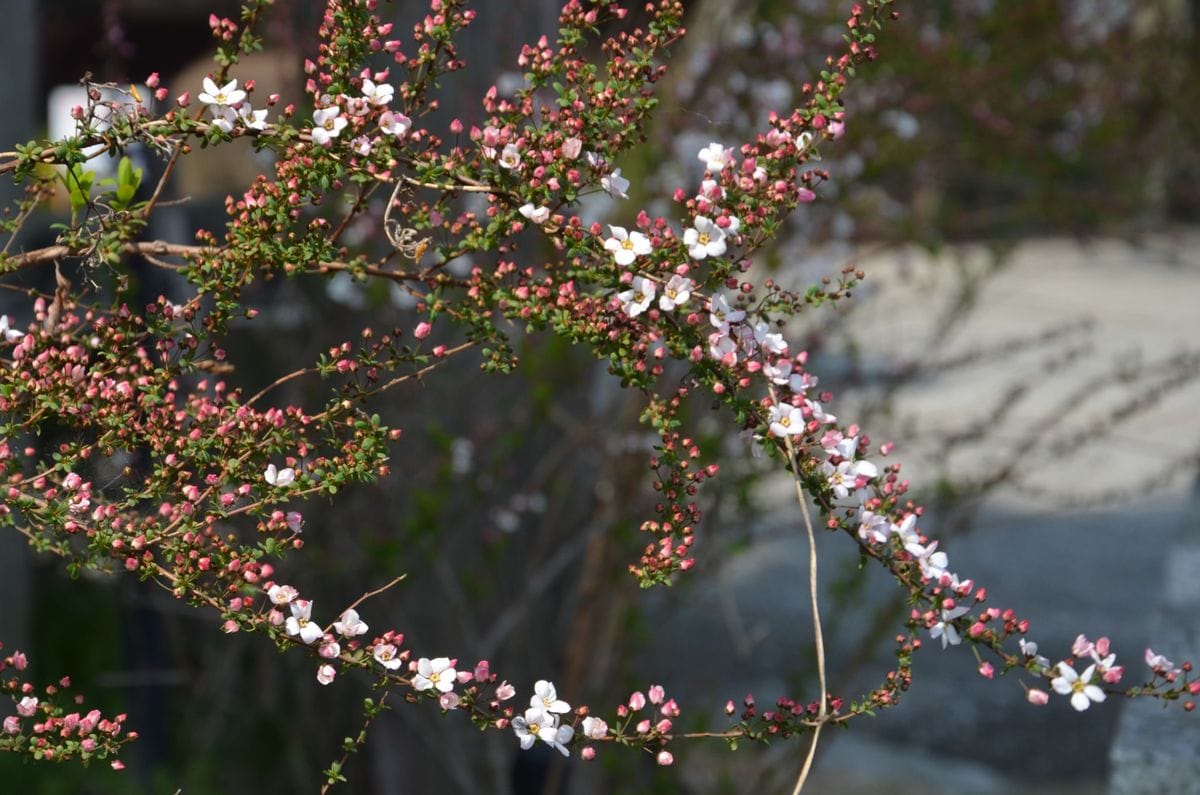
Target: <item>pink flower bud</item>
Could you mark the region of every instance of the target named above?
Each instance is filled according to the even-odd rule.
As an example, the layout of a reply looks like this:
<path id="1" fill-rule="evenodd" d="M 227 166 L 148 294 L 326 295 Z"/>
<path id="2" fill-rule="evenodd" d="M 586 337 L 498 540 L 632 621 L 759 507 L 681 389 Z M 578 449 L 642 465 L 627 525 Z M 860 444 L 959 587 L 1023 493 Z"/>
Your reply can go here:
<path id="1" fill-rule="evenodd" d="M 430 323 L 423 321 L 414 328 L 414 336 L 418 339 L 424 339 L 428 337 L 431 332 L 432 328 Z"/>
<path id="2" fill-rule="evenodd" d="M 1049 695 L 1045 691 L 1038 689 L 1029 689 L 1027 693 L 1027 699 L 1032 705 L 1041 706 L 1047 704 L 1049 700 Z"/>
<path id="3" fill-rule="evenodd" d="M 657 764 L 661 766 L 669 766 L 673 764 L 673 755 L 668 751 L 664 750 L 657 753 L 656 760 Z"/>
<path id="4" fill-rule="evenodd" d="M 646 701 L 645 696 L 640 692 L 634 692 L 630 697 L 628 701 L 628 705 L 631 710 L 636 711 L 640 710 L 645 707 Z"/>

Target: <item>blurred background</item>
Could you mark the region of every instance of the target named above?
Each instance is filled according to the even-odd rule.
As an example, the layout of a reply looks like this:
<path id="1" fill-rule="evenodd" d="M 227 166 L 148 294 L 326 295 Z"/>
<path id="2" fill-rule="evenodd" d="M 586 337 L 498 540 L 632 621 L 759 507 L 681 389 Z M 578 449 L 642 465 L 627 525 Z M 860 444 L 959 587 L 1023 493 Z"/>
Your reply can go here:
<path id="1" fill-rule="evenodd" d="M 1200 453 L 1200 133 L 1200 5 L 1193 0 L 1043 0 L 1021 3 L 933 0 L 896 4 L 903 17 L 879 36 L 880 57 L 848 91 L 846 136 L 820 148 L 831 179 L 757 260 L 759 275 L 800 289 L 853 263 L 868 275 L 853 300 L 800 318 L 788 334 L 835 397 L 833 413 L 861 424 L 877 443 L 891 439 L 955 571 L 988 586 L 992 602 L 1030 617 L 1044 654 L 1065 657 L 1076 634 L 1109 635 L 1136 682 L 1147 643 L 1174 659 L 1196 653 L 1200 631 L 1173 613 L 1189 580 L 1200 519 L 1192 495 Z M 342 493 L 337 504 L 306 503 L 305 551 L 282 562 L 276 575 L 332 611 L 405 571 L 409 578 L 362 609 L 368 624 L 399 628 L 418 653 L 487 660 L 522 692 L 547 677 L 571 703 L 615 704 L 654 681 L 682 703 L 684 730 L 724 727 L 721 705 L 753 691 L 759 704 L 815 694 L 804 550 L 788 483 L 751 455 L 727 418 L 701 399 L 688 408 L 688 430 L 723 470 L 707 490 L 696 569 L 671 589 L 642 592 L 625 570 L 647 542 L 636 529 L 654 501 L 646 464 L 655 437 L 636 421 L 643 403 L 587 356 L 546 335 L 517 335 L 521 368 L 511 377 L 484 376 L 467 360 L 376 408 L 404 431 L 388 481 Z M 370 684 L 350 676 L 317 688 L 309 659 L 286 659 L 255 637 L 221 635 L 214 616 L 187 609 L 153 586 L 115 578 L 69 579 L 56 560 L 34 557 L 14 538 L 0 538 L 0 640 L 29 652 L 40 682 L 71 674 L 78 689 L 141 732 L 123 772 L 28 765 L 0 756 L 0 780 L 15 793 L 312 792 L 346 736 L 357 732 Z M 1062 792 L 1133 791 L 1153 778 L 1129 759 L 1154 759 L 1134 710 L 1112 700 L 1080 716 L 1063 703 L 1029 708 L 1014 677 L 986 683 L 967 649 L 919 652 L 913 691 L 902 705 L 826 739 L 814 792 Z M 675 219 L 672 190 L 698 184 L 697 150 L 712 140 L 731 145 L 764 128 L 767 111 L 788 108 L 838 45 L 850 3 L 831 0 L 687 1 L 689 37 L 673 53 L 647 146 L 616 163 L 632 183 L 629 203 L 590 201 L 585 217 L 628 221 L 637 207 Z M 482 733 L 423 704 L 386 713 L 349 766 L 347 792 L 700 793 L 776 792 L 789 788 L 803 755 L 800 743 L 729 752 L 720 744 L 680 744 L 673 769 L 657 769 L 651 756 L 604 748 L 595 762 L 561 764 L 554 752 L 521 752 L 510 732 Z M 236 4 L 198 0 L 6 0 L 0 39 L 14 67 L 0 86 L 0 138 L 10 143 L 57 132 L 81 77 L 125 83 L 158 71 L 173 95 L 197 90 L 211 68 L 207 13 L 236 16 Z M 263 314 L 228 339 L 233 384 L 252 390 L 370 325 L 411 325 L 411 298 L 384 285 L 337 279 L 260 284 L 247 297 Z M 822 539 L 823 584 L 833 691 L 851 697 L 883 677 L 906 609 L 899 593 L 840 537 Z M 519 44 L 555 32 L 555 1 L 484 2 L 460 49 L 470 68 L 444 81 L 440 130 L 456 117 L 469 127 L 485 118 L 479 99 L 494 82 L 503 94 L 520 85 Z M 196 227 L 221 229 L 223 201 L 271 163 L 233 145 L 183 159 L 171 191 L 188 201 L 160 212 L 152 236 L 187 243 Z M 321 3 L 278 0 L 265 24 L 268 47 L 231 73 L 302 104 L 300 64 L 311 51 Z M 402 39 L 425 9 L 400 0 L 381 6 Z M 310 406 L 323 398 L 320 384 L 293 383 L 278 400 Z M 1184 774 L 1157 762 L 1165 792 L 1189 792 Z M 352 230 L 364 247 L 381 238 L 378 216 Z M 145 273 L 147 297 L 183 287 Z"/>

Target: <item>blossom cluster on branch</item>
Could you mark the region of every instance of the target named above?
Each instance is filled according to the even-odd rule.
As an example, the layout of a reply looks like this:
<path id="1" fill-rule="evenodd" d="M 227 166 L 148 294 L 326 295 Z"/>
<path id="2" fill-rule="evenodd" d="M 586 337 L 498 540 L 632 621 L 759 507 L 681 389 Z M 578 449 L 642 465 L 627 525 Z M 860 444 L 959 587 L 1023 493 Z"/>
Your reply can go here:
<path id="1" fill-rule="evenodd" d="M 483 97 L 486 125 L 427 128 L 438 77 L 463 67 L 454 38 L 475 16 L 460 0 L 436 0 L 405 43 L 377 16 L 374 0 L 329 0 L 314 58 L 305 62 L 308 108 L 257 98 L 257 86 L 236 76 L 237 59 L 260 44 L 254 29 L 269 3 L 255 0 L 238 21 L 212 17 L 218 65 L 192 103 L 189 86 L 173 97 L 155 74 L 145 84 L 160 105 L 144 104 L 138 90 L 115 102 L 94 87 L 72 139 L 28 143 L 0 162 L 27 190 L 7 220 L 0 275 L 54 264 L 54 290 L 32 290 L 27 313 L 0 319 L 0 468 L 6 491 L 0 521 L 75 570 L 122 571 L 160 585 L 180 600 L 218 615 L 224 632 L 257 632 L 284 651 L 311 655 L 320 685 L 354 669 L 373 677 L 379 691 L 469 716 L 481 727 L 512 731 L 521 749 L 540 743 L 590 759 L 604 742 L 650 750 L 660 765 L 672 764 L 671 742 L 700 737 L 759 740 L 802 735 L 895 704 L 912 681 L 912 655 L 926 637 L 943 646 L 970 644 L 983 677 L 1019 670 L 1049 686 L 1026 688 L 1033 704 L 1060 693 L 1081 711 L 1113 694 L 1154 696 L 1193 707 L 1191 669 L 1145 651 L 1150 676 L 1131 687 L 1107 640 L 1078 639 L 1070 654 L 1051 662 L 1027 636 L 1029 625 L 1012 610 L 986 606 L 987 590 L 959 571 L 928 532 L 890 449 L 826 410 L 832 399 L 786 336 L 789 317 L 847 296 L 865 276 L 851 267 L 802 293 L 746 278 L 754 256 L 793 211 L 814 199 L 828 175 L 815 164 L 850 122 L 840 99 L 859 67 L 876 57 L 876 33 L 896 15 L 889 0 L 854 5 L 845 23 L 845 47 L 803 91 L 802 106 L 771 116 L 756 139 L 733 146 L 716 140 L 699 151 L 703 181 L 673 190 L 678 219 L 619 208 L 612 224 L 584 223 L 576 209 L 588 193 L 625 199 L 631 184 L 617 165 L 654 111 L 665 51 L 684 34 L 681 2 L 649 2 L 642 25 L 605 38 L 600 31 L 625 19 L 628 11 L 611 0 L 566 1 L 556 42 L 544 37 L 518 54 L 526 83 L 510 97 L 493 88 Z M 304 546 L 303 502 L 389 476 L 389 451 L 403 436 L 370 411 L 380 395 L 433 374 L 448 360 L 475 351 L 487 372 L 506 373 L 518 362 L 509 334 L 518 326 L 555 334 L 604 360 L 622 384 L 645 395 L 644 421 L 659 438 L 650 466 L 659 503 L 640 527 L 650 538 L 629 571 L 645 586 L 667 583 L 694 568 L 701 486 L 720 472 L 683 428 L 679 411 L 690 401 L 715 399 L 727 408 L 732 429 L 792 473 L 803 514 L 814 501 L 826 532 L 837 533 L 890 573 L 912 604 L 905 629 L 896 636 L 898 663 L 875 688 L 853 697 L 779 698 L 765 711 L 748 695 L 720 732 L 679 732 L 680 705 L 655 683 L 611 708 L 570 705 L 546 678 L 533 684 L 527 702 L 483 660 L 467 669 L 453 656 L 410 649 L 401 628 L 373 631 L 359 611 L 367 597 L 327 614 L 276 571 Z M 256 321 L 243 293 L 271 278 L 322 278 L 342 274 L 392 283 L 413 297 L 420 319 L 409 328 L 362 328 L 358 338 L 331 345 L 309 367 L 281 375 L 255 395 L 229 387 L 222 376 L 233 366 L 223 346 L 232 320 Z M 226 201 L 225 231 L 198 230 L 193 242 L 146 240 L 147 226 L 177 161 L 197 146 L 221 146 L 238 137 L 274 154 L 275 168 Z M 3 681 L 18 714 L 5 718 L 0 750 L 30 750 L 41 760 L 112 755 L 135 734 L 122 732 L 121 721 L 62 714 L 14 680 Z M 129 168 L 114 191 L 97 191 L 82 174 L 96 151 L 123 152 L 137 142 L 162 155 L 162 174 L 147 196 Z M 61 188 L 72 194 L 74 211 L 52 247 L 13 251 L 27 217 Z M 187 283 L 189 298 L 128 305 L 129 264 L 137 258 Z M 324 381 L 330 395 L 321 406 L 271 405 L 278 387 L 296 379 Z M 347 243 L 347 229 L 364 219 L 374 221 L 390 245 L 382 251 Z M 554 252 L 547 260 L 529 256 L 522 246 L 536 235 Z M 344 758 L 326 770 L 330 783 L 341 780 Z M 447 266 L 475 254 L 464 276 Z M 367 701 L 367 722 L 382 708 L 382 699 Z"/>

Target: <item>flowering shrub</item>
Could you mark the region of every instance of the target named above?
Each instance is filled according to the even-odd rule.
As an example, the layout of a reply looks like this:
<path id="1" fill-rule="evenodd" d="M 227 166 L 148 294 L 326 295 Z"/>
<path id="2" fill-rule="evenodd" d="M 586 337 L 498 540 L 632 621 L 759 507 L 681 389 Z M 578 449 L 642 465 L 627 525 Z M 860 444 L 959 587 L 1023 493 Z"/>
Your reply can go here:
<path id="1" fill-rule="evenodd" d="M 260 45 L 255 31 L 267 1 L 247 4 L 240 21 L 211 17 L 218 67 L 191 101 L 192 86 L 167 88 L 152 74 L 143 89 L 93 86 L 72 139 L 26 143 L 0 163 L 27 191 L 4 225 L 9 237 L 0 265 L 6 275 L 54 265 L 50 289 L 32 288 L 27 316 L 0 318 L 5 344 L 0 380 L 0 463 L 8 488 L 0 520 L 74 571 L 126 572 L 215 617 L 225 633 L 259 633 L 285 653 L 308 656 L 320 686 L 356 670 L 381 692 L 365 704 L 368 724 L 392 698 L 468 717 L 483 730 L 510 731 L 522 750 L 539 745 L 589 760 L 610 744 L 642 749 L 668 767 L 680 740 L 717 736 L 730 744 L 813 735 L 796 788 L 802 787 L 822 730 L 895 704 L 912 681 L 912 654 L 928 638 L 942 647 L 971 645 L 981 676 L 1024 671 L 1028 701 L 1043 705 L 1056 693 L 1081 712 L 1115 694 L 1157 697 L 1193 709 L 1191 669 L 1145 650 L 1149 674 L 1131 687 L 1107 639 L 1078 638 L 1068 655 L 1043 657 L 1014 610 L 987 606 L 987 590 L 951 567 L 885 445 L 826 410 L 832 399 L 785 336 L 789 317 L 847 297 L 865 276 L 851 267 L 800 294 L 749 279 L 750 263 L 794 209 L 817 199 L 827 174 L 814 165 L 821 147 L 833 146 L 850 122 L 840 99 L 861 66 L 876 58 L 876 35 L 896 14 L 890 0 L 855 5 L 845 22 L 845 46 L 803 90 L 801 106 L 769 117 L 765 130 L 747 143 L 712 141 L 697 152 L 705 177 L 673 191 L 678 218 L 622 209 L 613 224 L 585 223 L 577 208 L 589 193 L 626 200 L 631 186 L 616 163 L 636 143 L 653 111 L 666 50 L 683 35 L 681 2 L 648 3 L 643 24 L 603 39 L 602 29 L 625 21 L 627 10 L 608 0 L 564 4 L 558 36 L 521 49 L 525 84 L 510 95 L 487 91 L 484 127 L 427 128 L 438 78 L 464 67 L 454 41 L 475 15 L 458 0 L 436 0 L 406 43 L 376 16 L 375 0 L 329 0 L 314 59 L 305 62 L 310 110 L 283 103 L 237 77 L 238 58 Z M 790 472 L 808 541 L 819 692 L 760 708 L 752 696 L 726 707 L 729 725 L 718 731 L 681 731 L 683 706 L 649 681 L 619 704 L 586 706 L 545 678 L 523 692 L 483 660 L 470 664 L 450 650 L 413 645 L 368 604 L 403 575 L 343 606 L 318 605 L 303 582 L 277 570 L 305 546 L 305 502 L 389 477 L 389 450 L 404 440 L 371 408 L 403 386 L 430 379 L 453 360 L 476 354 L 487 373 L 506 374 L 518 364 L 513 337 L 522 328 L 554 335 L 608 363 L 611 373 L 645 400 L 641 418 L 658 440 L 649 463 L 658 503 L 640 525 L 648 540 L 628 571 L 646 588 L 692 575 L 702 486 L 720 473 L 681 419 L 689 403 L 715 400 L 752 447 Z M 422 317 L 408 328 L 368 327 L 253 394 L 228 386 L 230 329 L 259 317 L 245 296 L 268 279 L 343 276 L 398 285 Z M 826 693 L 811 501 L 826 532 L 839 534 L 896 580 L 911 604 L 905 631 L 896 637 L 897 665 L 871 690 L 852 696 Z M 275 156 L 274 168 L 227 202 L 224 233 L 200 229 L 189 243 L 145 238 L 176 163 L 195 147 L 219 147 L 240 137 Z M 137 735 L 95 713 L 65 715 L 57 685 L 41 689 L 7 678 L 15 713 L 5 718 L 0 747 L 44 759 L 111 759 Z M 33 211 L 64 189 L 73 212 L 52 246 L 22 250 L 13 245 Z M 94 184 L 85 164 L 102 151 L 121 154 L 137 143 L 159 153 L 166 166 L 153 186 L 125 159 L 111 184 Z M 133 304 L 136 262 L 185 279 L 189 297 Z M 328 385 L 322 406 L 272 405 L 282 386 L 303 379 Z M 339 781 L 365 730 L 325 772 L 327 787 Z M 539 237 L 555 251 L 547 261 L 525 255 L 520 246 Z M 374 221 L 387 248 L 351 230 Z M 3 659 L 4 669 L 24 670 L 20 652 Z M 599 38 L 602 63 L 586 57 Z"/>

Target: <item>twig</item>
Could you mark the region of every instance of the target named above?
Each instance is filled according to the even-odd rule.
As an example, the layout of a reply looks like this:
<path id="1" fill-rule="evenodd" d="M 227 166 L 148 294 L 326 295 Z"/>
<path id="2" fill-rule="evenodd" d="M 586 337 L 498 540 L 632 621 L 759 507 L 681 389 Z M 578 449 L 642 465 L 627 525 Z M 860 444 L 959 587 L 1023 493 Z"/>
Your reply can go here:
<path id="1" fill-rule="evenodd" d="M 401 574 L 386 584 L 377 589 L 365 593 L 350 605 L 348 606 L 347 610 L 354 609 L 363 602 L 368 599 L 383 593 L 397 584 L 406 578 L 408 574 Z"/>
<path id="2" fill-rule="evenodd" d="M 818 567 L 815 534 L 799 470 L 799 464 L 790 435 L 785 434 L 783 438 L 790 464 L 798 502 L 804 522 L 809 548 L 809 587 L 814 629 L 814 639 L 817 662 L 820 701 L 811 744 L 791 795 L 799 795 L 809 775 L 822 728 L 827 719 L 827 694 L 825 653 L 818 600 Z M 778 397 L 773 385 L 767 385 L 773 402 L 778 404 Z"/>

